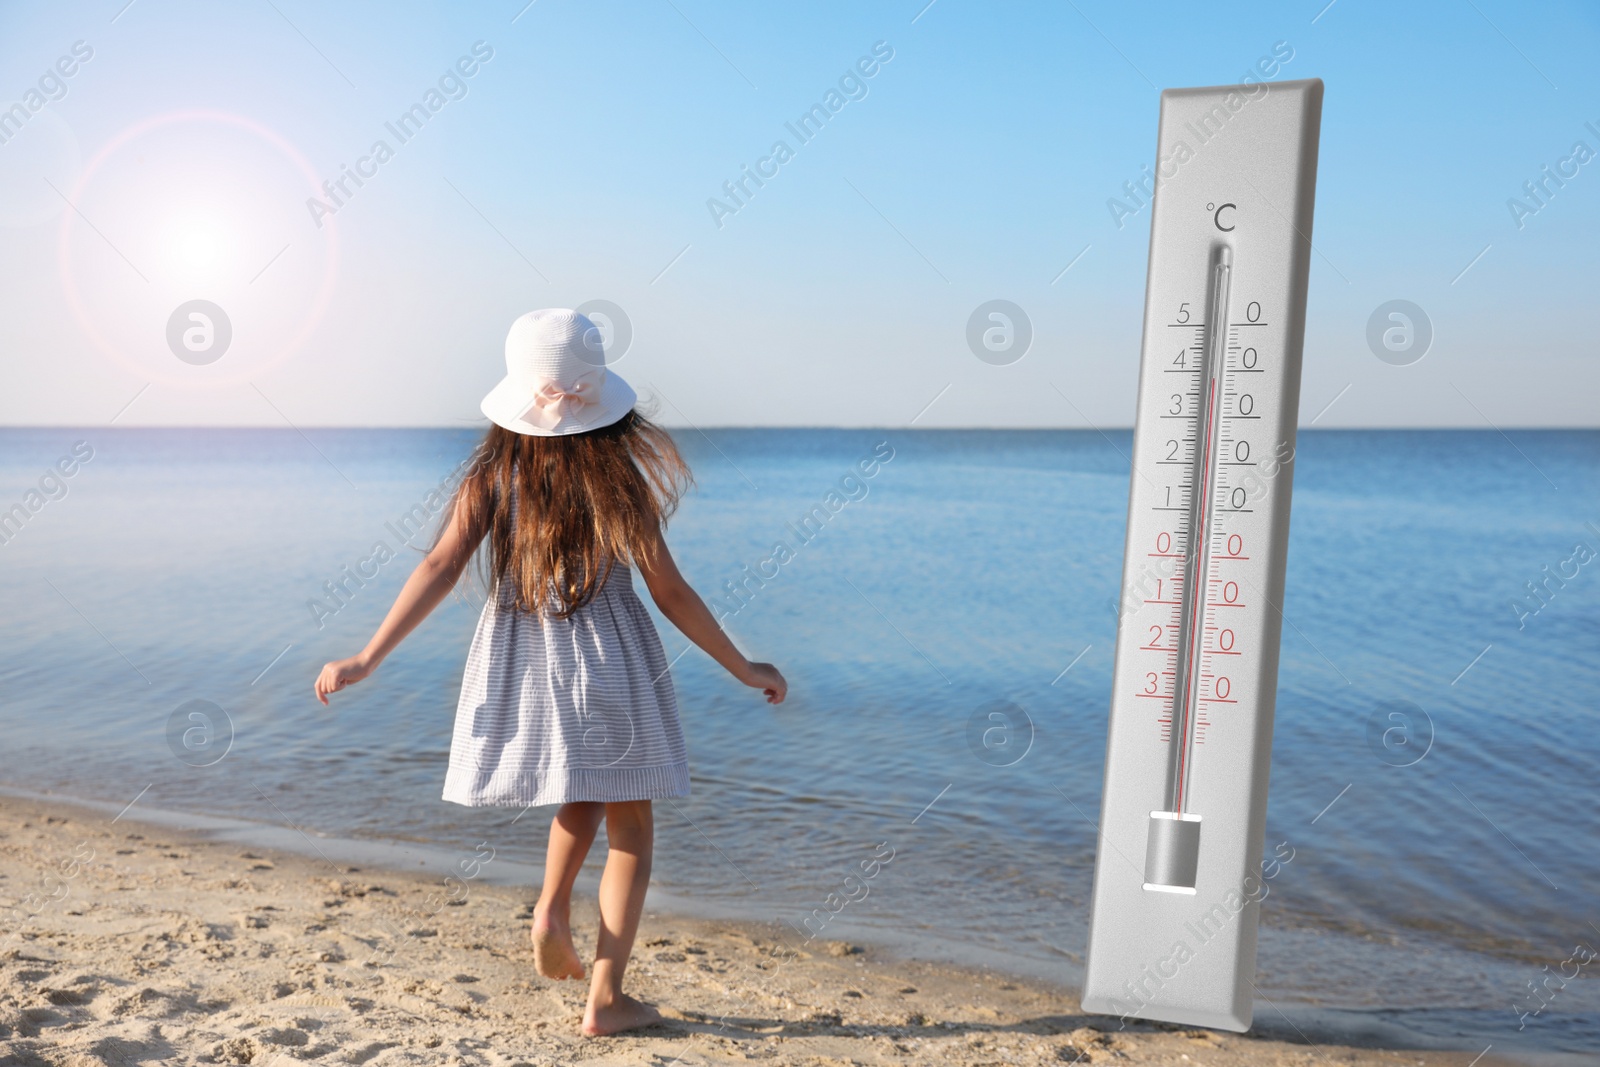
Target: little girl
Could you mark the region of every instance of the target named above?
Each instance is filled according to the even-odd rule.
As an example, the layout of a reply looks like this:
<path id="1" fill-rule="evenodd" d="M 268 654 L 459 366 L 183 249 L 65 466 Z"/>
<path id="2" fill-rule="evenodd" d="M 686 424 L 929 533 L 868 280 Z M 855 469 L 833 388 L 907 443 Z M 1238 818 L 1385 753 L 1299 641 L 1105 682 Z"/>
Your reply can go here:
<path id="1" fill-rule="evenodd" d="M 585 977 L 568 925 L 573 885 L 603 818 L 610 847 L 599 889 L 600 928 L 582 1032 L 592 1037 L 647 1026 L 661 1018 L 655 1008 L 621 992 L 648 885 L 653 849 L 652 799 L 689 795 L 687 756 L 667 662 L 651 619 L 633 589 L 630 566 L 638 569 L 662 614 L 741 683 L 764 691 L 769 704 L 784 701 L 787 682 L 772 664 L 747 661 L 679 573 L 663 539 L 663 528 L 692 477 L 667 433 L 636 412 L 634 391 L 605 365 L 600 333 L 589 319 L 568 309 L 525 314 L 512 325 L 506 344 L 507 375 L 482 402 L 492 423 L 431 550 L 408 580 L 382 624 L 361 654 L 325 665 L 314 686 L 318 700 L 364 678 L 447 596 L 486 537 L 489 594 L 466 661 L 443 799 L 466 805 L 560 805 L 552 821 L 544 882 L 533 920 L 532 939 L 538 973 L 553 979 Z"/>

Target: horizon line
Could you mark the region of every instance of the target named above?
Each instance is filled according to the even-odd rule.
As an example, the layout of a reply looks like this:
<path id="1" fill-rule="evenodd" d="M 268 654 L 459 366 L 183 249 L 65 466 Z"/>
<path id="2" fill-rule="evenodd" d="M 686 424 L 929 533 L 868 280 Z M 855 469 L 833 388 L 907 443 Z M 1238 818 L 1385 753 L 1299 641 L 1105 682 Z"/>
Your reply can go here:
<path id="1" fill-rule="evenodd" d="M 93 423 L 0 424 L 0 431 L 45 430 L 219 430 L 300 432 L 307 430 L 444 431 L 485 432 L 488 425 L 430 424 L 385 425 L 381 424 L 215 424 L 197 423 L 107 424 Z M 1133 431 L 1133 424 L 1066 426 L 920 426 L 884 424 L 841 425 L 809 424 L 676 424 L 656 423 L 669 431 L 697 432 L 712 431 L 858 431 L 935 432 L 1017 432 L 1021 433 Z M 1590 425 L 1481 425 L 1431 424 L 1427 425 L 1374 425 L 1299 427 L 1296 434 L 1332 432 L 1506 432 L 1600 432 L 1600 424 Z"/>

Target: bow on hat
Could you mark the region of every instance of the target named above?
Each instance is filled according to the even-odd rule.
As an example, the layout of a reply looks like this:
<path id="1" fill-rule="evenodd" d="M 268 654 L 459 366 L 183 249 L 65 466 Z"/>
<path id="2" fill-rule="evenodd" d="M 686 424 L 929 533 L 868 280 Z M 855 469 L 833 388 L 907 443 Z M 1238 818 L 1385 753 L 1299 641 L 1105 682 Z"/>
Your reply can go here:
<path id="1" fill-rule="evenodd" d="M 599 368 L 599 374 L 585 377 L 570 386 L 548 380 L 535 394 L 532 403 L 519 415 L 522 421 L 547 430 L 553 429 L 565 419 L 583 420 L 585 411 L 597 403 L 601 393 L 604 368 Z"/>

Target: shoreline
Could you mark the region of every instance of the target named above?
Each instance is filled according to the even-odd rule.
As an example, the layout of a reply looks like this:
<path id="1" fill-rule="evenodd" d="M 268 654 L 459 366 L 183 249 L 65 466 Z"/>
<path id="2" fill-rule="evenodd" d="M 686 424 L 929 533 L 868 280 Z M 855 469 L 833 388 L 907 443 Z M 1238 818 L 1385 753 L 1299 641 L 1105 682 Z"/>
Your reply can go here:
<path id="1" fill-rule="evenodd" d="M 9 1064 L 262 1063 L 306 1059 L 361 1063 L 563 1063 L 602 1054 L 615 1063 L 719 1063 L 757 1058 L 776 1063 L 1089 1063 L 1128 1059 L 1185 1067 L 1308 1063 L 1442 1065 L 1580 1062 L 1562 1053 L 1503 1060 L 1497 1052 L 1425 1050 L 1373 1013 L 1328 1013 L 1294 1004 L 1292 1018 L 1261 1004 L 1256 1028 L 1244 1035 L 1083 1015 L 1073 988 L 984 968 L 924 960 L 877 945 L 817 939 L 788 952 L 770 924 L 677 913 L 672 895 L 652 892 L 630 970 L 630 988 L 669 1015 L 665 1025 L 611 1039 L 583 1040 L 576 1031 L 586 987 L 537 977 L 526 935 L 538 874 L 513 884 L 453 874 L 435 849 L 418 845 L 414 870 L 340 856 L 348 841 L 330 850 L 242 844 L 237 821 L 151 812 L 6 790 L 0 794 L 0 1020 L 0 1044 L 19 1053 Z M 591 892 L 574 904 L 580 952 L 592 950 L 595 911 Z M 372 858 L 398 846 L 372 842 Z"/>

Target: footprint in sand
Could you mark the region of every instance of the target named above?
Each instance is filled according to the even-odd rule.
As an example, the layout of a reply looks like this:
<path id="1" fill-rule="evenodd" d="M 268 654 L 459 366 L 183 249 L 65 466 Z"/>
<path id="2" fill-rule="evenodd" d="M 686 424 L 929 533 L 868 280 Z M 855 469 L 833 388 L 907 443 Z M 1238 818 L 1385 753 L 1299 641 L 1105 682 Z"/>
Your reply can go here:
<path id="1" fill-rule="evenodd" d="M 367 1062 L 389 1048 L 397 1047 L 399 1042 L 373 1042 L 359 1049 L 351 1050 L 345 1054 L 345 1061 L 351 1064 L 361 1065 Z"/>
<path id="2" fill-rule="evenodd" d="M 256 1038 L 263 1043 L 281 1046 L 292 1047 L 303 1047 L 309 1043 L 309 1035 L 304 1031 L 297 1028 L 275 1028 L 261 1031 Z"/>

